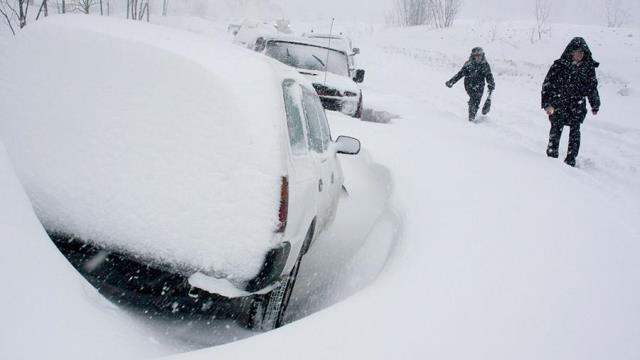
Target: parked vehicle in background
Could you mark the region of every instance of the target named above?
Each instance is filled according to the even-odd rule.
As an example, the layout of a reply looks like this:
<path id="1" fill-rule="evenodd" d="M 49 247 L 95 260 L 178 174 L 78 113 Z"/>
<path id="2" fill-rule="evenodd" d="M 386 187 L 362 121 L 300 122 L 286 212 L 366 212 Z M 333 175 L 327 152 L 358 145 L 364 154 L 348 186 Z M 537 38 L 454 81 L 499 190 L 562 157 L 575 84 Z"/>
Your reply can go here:
<path id="1" fill-rule="evenodd" d="M 198 312 L 210 316 L 242 317 L 251 328 L 269 329 L 281 326 L 302 259 L 319 234 L 332 222 L 342 190 L 343 174 L 337 154 L 358 154 L 360 141 L 342 136 L 333 141 L 321 102 L 311 84 L 297 72 L 271 59 L 189 33 L 109 18 L 68 17 L 34 24 L 11 49 L 7 64 L 32 67 L 29 77 L 9 76 L 7 67 L 0 75 L 14 91 L 3 95 L 8 104 L 30 96 L 46 99 L 48 106 L 35 107 L 28 111 L 13 111 L 0 124 L 0 135 L 40 219 L 50 236 L 70 261 L 100 292 L 116 302 L 174 314 Z M 91 87 L 78 69 L 88 62 L 96 71 L 91 74 Z M 44 57 L 57 69 L 53 73 L 34 64 Z M 112 48 L 119 48 L 119 57 L 108 56 Z M 65 48 L 64 52 L 50 52 L 50 48 Z"/>
<path id="2" fill-rule="evenodd" d="M 348 54 L 350 62 L 350 68 L 356 69 L 355 56 L 361 53 L 359 48 L 354 48 L 352 42 L 351 38 L 347 36 L 340 32 L 336 34 L 329 34 L 316 32 L 312 30 L 311 31 L 303 34 L 303 36 L 312 39 L 317 39 L 326 42 L 327 47 L 332 47 L 338 49 L 342 49 Z"/>
<path id="3" fill-rule="evenodd" d="M 332 38 L 327 37 L 296 36 L 270 31 L 261 31 L 258 26 L 251 27 L 241 27 L 236 36 L 234 43 L 264 54 L 294 68 L 311 82 L 319 96 L 325 109 L 336 111 L 358 118 L 362 117 L 363 101 L 363 96 L 359 83 L 364 82 L 365 70 L 356 68 L 353 58 L 356 54 L 344 37 L 338 37 L 334 43 Z"/>

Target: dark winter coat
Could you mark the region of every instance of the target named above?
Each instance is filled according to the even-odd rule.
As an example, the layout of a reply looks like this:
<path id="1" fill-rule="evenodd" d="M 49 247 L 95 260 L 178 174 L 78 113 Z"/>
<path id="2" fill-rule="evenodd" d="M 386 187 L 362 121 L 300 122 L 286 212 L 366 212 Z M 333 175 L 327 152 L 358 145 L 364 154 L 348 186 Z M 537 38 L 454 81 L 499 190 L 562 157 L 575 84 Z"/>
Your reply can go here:
<path id="1" fill-rule="evenodd" d="M 564 51 L 560 59 L 556 60 L 551 67 L 543 83 L 541 95 L 541 105 L 543 109 L 552 106 L 555 110 L 554 117 L 563 119 L 565 123 L 578 122 L 582 123 L 587 113 L 586 102 L 585 98 L 587 98 L 593 111 L 598 111 L 600 106 L 600 100 L 597 87 L 598 83 L 595 70 L 600 64 L 593 59 L 590 49 L 582 37 L 576 37 L 569 44 Z M 583 60 L 577 64 L 573 64 L 572 52 L 581 48 L 585 54 Z"/>
<path id="2" fill-rule="evenodd" d="M 488 84 L 489 91 L 493 91 L 495 87 L 495 84 L 491 69 L 483 53 L 482 61 L 476 62 L 472 55 L 469 60 L 465 63 L 460 71 L 452 78 L 448 82 L 451 86 L 461 79 L 463 77 L 465 78 L 464 82 L 466 91 L 471 97 L 481 97 L 484 91 L 485 83 L 485 79 Z"/>

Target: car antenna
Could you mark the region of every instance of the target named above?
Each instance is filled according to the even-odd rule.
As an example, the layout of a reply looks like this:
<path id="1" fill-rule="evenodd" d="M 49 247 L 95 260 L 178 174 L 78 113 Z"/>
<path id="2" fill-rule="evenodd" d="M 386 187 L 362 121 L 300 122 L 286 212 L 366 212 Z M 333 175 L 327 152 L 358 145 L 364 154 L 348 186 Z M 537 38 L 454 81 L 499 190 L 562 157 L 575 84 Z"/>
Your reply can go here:
<path id="1" fill-rule="evenodd" d="M 326 86 L 326 82 L 328 69 L 329 59 L 331 42 L 332 36 L 332 32 L 334 24 L 335 18 L 332 18 L 329 35 L 329 37 L 327 49 L 327 53 L 325 65 L 325 69 L 324 84 L 322 85 Z"/>

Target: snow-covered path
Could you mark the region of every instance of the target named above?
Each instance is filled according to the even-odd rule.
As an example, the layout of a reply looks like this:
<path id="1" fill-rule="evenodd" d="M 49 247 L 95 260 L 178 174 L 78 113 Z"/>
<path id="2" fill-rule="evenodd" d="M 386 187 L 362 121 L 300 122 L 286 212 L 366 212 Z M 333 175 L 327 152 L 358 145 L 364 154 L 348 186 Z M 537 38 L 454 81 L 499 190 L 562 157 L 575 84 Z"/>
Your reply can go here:
<path id="1" fill-rule="evenodd" d="M 560 359 L 634 359 L 640 357 L 640 262 L 640 127 L 634 115 L 640 81 L 639 29 L 608 30 L 594 27 L 554 26 L 550 39 L 530 44 L 528 24 L 463 23 L 444 32 L 425 29 L 377 29 L 368 25 L 353 26 L 356 43 L 363 51 L 358 60 L 367 71 L 365 86 L 366 107 L 399 115 L 390 125 L 363 122 L 331 114 L 332 133 L 357 136 L 365 148 L 361 155 L 343 160 L 350 197 L 340 205 L 340 219 L 304 262 L 289 314 L 290 324 L 275 331 L 192 353 L 174 355 L 178 359 L 243 358 L 315 358 Z M 558 56 L 572 36 L 585 35 L 602 66 L 599 70 L 603 108 L 597 117 L 589 115 L 583 129 L 583 144 L 577 170 L 544 156 L 549 126 L 539 107 L 539 87 L 548 65 Z M 230 341 L 252 335 L 222 322 L 212 329 L 202 324 L 147 324 L 131 356 L 166 353 L 166 346 L 179 351 Z M 466 121 L 466 99 L 461 83 L 449 91 L 443 83 L 459 69 L 471 46 L 484 45 L 496 76 L 497 86 L 492 113 L 473 124 Z M 111 334 L 129 321 L 118 318 L 105 327 Z M 224 37 L 219 23 L 204 33 Z M 197 32 L 210 25 L 196 25 Z M 566 133 L 561 150 L 566 151 Z M 32 318 L 24 327 L 39 321 Z M 65 302 L 55 302 L 62 310 Z"/>
<path id="2" fill-rule="evenodd" d="M 390 30 L 361 39 L 362 62 L 367 71 L 366 90 L 367 106 L 401 115 L 390 126 L 334 119 L 332 129 L 335 134 L 346 133 L 358 136 L 374 160 L 388 167 L 392 175 L 394 201 L 402 217 L 402 235 L 381 276 L 367 288 L 335 306 L 273 332 L 228 345 L 184 356 L 190 359 L 218 356 L 235 357 L 259 351 L 262 357 L 288 357 L 304 353 L 307 358 L 526 358 L 631 359 L 640 355 L 640 292 L 636 285 L 640 279 L 639 191 L 640 137 L 632 118 L 633 97 L 616 95 L 621 84 L 607 80 L 611 65 L 604 66 L 601 93 L 605 105 L 598 117 L 589 116 L 584 127 L 580 169 L 574 169 L 544 155 L 549 125 L 539 109 L 539 87 L 546 70 L 544 61 L 515 64 L 510 74 L 496 56 L 497 90 L 492 114 L 473 125 L 466 121 L 465 97 L 461 85 L 449 91 L 443 84 L 458 68 L 475 39 L 471 36 L 458 44 L 451 41 L 467 31 L 465 27 L 440 36 L 450 40 L 434 41 L 441 35 L 425 30 Z M 547 43 L 549 63 L 562 51 L 566 36 Z M 626 79 L 632 89 L 638 82 L 637 72 Z M 622 60 L 632 64 L 633 57 Z M 456 52 L 462 55 L 441 55 Z"/>

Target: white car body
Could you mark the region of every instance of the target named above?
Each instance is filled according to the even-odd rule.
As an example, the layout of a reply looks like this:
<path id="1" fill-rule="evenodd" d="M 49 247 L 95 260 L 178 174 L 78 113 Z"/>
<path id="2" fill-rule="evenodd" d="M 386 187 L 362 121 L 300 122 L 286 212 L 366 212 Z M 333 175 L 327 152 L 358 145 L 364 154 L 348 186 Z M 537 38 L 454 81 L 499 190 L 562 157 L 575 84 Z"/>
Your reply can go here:
<path id="1" fill-rule="evenodd" d="M 344 177 L 336 153 L 358 153 L 354 140 L 333 142 L 321 103 L 310 83 L 303 76 L 278 62 L 229 44 L 215 43 L 196 35 L 151 25 L 112 19 L 67 16 L 48 19 L 30 26 L 13 45 L 0 76 L 7 82 L 0 96 L 0 106 L 13 109 L 0 124 L 0 135 L 41 221 L 50 234 L 78 240 L 107 251 L 125 255 L 144 265 L 157 266 L 188 277 L 197 274 L 225 281 L 247 294 L 264 292 L 290 272 L 300 258 L 305 242 L 313 239 L 333 220 Z M 44 98 L 49 103 L 23 111 L 11 106 L 27 98 Z M 95 69 L 90 86 L 77 69 L 88 63 Z M 8 69 L 20 65 L 32 69 L 27 77 L 15 75 Z M 56 65 L 55 73 L 35 65 L 43 58 Z M 207 286 L 206 291 L 216 293 L 216 289 Z"/>
<path id="2" fill-rule="evenodd" d="M 324 43 L 329 47 L 342 50 L 349 55 L 350 67 L 356 69 L 355 57 L 360 53 L 360 48 L 354 48 L 351 38 L 347 36 L 342 33 L 334 34 L 328 34 L 311 31 L 303 34 L 303 37 L 315 39 Z"/>

